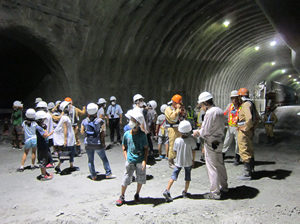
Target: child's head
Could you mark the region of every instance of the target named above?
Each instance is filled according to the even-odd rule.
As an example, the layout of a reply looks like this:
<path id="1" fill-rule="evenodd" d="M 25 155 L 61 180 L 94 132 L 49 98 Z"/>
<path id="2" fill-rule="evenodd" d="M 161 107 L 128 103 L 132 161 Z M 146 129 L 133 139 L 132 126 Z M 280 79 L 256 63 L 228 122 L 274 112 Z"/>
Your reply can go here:
<path id="1" fill-rule="evenodd" d="M 56 105 L 52 102 L 49 102 L 47 106 L 47 108 L 49 111 L 52 110 L 55 106 Z"/>
<path id="2" fill-rule="evenodd" d="M 158 106 L 157 105 L 156 101 L 152 100 L 150 101 L 149 101 L 147 105 L 149 109 L 151 109 L 156 110 L 154 109 Z"/>
<path id="3" fill-rule="evenodd" d="M 87 106 L 87 110 L 88 116 L 92 119 L 97 117 L 98 105 L 94 103 L 89 103 Z"/>
<path id="4" fill-rule="evenodd" d="M 130 114 L 130 120 L 129 125 L 132 130 L 138 130 L 139 126 L 143 123 L 143 114 L 139 112 L 135 111 L 132 111 Z"/>
<path id="5" fill-rule="evenodd" d="M 26 118 L 29 120 L 34 120 L 35 119 L 35 115 L 36 113 L 34 109 L 31 108 L 27 110 L 25 114 Z"/>
<path id="6" fill-rule="evenodd" d="M 46 118 L 47 115 L 46 112 L 45 112 L 41 110 L 42 111 L 37 111 L 35 114 L 35 119 L 37 123 L 41 126 Z"/>
<path id="7" fill-rule="evenodd" d="M 192 127 L 189 121 L 185 120 L 181 121 L 179 124 L 178 131 L 183 135 L 187 135 L 191 132 L 192 128 Z"/>
<path id="8" fill-rule="evenodd" d="M 23 104 L 19 101 L 14 101 L 13 105 L 13 109 L 16 111 L 23 109 Z"/>
<path id="9" fill-rule="evenodd" d="M 161 104 L 160 110 L 164 115 L 165 109 L 169 106 L 167 104 L 163 104 L 162 106 Z"/>
<path id="10" fill-rule="evenodd" d="M 45 101 L 41 101 L 37 103 L 36 107 L 37 111 L 45 111 L 46 113 L 48 105 L 47 104 Z"/>
<path id="11" fill-rule="evenodd" d="M 103 98 L 99 98 L 97 103 L 99 108 L 103 107 L 104 109 L 106 107 L 106 103 L 107 103 L 105 99 Z"/>
<path id="12" fill-rule="evenodd" d="M 66 114 L 69 114 L 70 108 L 70 102 L 66 101 L 64 101 L 60 103 L 59 109 Z"/>

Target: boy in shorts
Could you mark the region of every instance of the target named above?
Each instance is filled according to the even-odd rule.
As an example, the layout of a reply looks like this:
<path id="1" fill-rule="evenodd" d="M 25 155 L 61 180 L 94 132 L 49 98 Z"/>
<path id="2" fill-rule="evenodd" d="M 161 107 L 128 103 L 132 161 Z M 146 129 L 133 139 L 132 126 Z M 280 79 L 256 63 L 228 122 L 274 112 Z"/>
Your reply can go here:
<path id="1" fill-rule="evenodd" d="M 193 138 L 189 138 L 188 136 L 192 129 L 190 122 L 186 120 L 183 121 L 179 123 L 178 131 L 182 134 L 182 136 L 175 139 L 173 151 L 174 150 L 176 154 L 176 156 L 175 167 L 173 171 L 173 173 L 169 181 L 166 189 L 163 194 L 163 195 L 166 199 L 167 203 L 168 202 L 174 201 L 173 200 L 170 194 L 170 189 L 172 185 L 177 179 L 182 167 L 184 167 L 185 171 L 185 188 L 182 192 L 182 195 L 185 199 L 187 196 L 187 191 L 189 187 L 191 179 L 191 170 L 194 165 L 195 157 L 196 142 Z"/>
<path id="2" fill-rule="evenodd" d="M 145 133 L 140 129 L 140 125 L 144 122 L 143 114 L 137 111 L 132 111 L 130 114 L 130 120 L 129 125 L 131 129 L 124 134 L 122 143 L 123 153 L 126 161 L 125 164 L 125 171 L 122 183 L 121 190 L 121 194 L 119 198 L 116 202 L 116 206 L 121 206 L 125 201 L 125 193 L 127 186 L 131 184 L 132 178 L 134 171 L 136 172 L 137 189 L 134 199 L 136 203 L 140 203 L 140 199 L 139 195 L 142 185 L 146 183 L 146 165 L 148 154 L 148 146 L 147 137 Z"/>

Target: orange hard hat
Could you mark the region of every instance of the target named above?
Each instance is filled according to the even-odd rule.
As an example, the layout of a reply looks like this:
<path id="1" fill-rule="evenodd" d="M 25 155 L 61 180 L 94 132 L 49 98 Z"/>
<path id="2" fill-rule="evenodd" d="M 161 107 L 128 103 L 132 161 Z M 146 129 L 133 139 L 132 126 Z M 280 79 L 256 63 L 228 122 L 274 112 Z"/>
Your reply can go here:
<path id="1" fill-rule="evenodd" d="M 238 92 L 238 95 L 241 96 L 249 96 L 249 90 L 245 88 L 240 88 Z"/>
<path id="2" fill-rule="evenodd" d="M 70 97 L 66 97 L 64 101 L 71 102 L 72 102 L 72 99 Z"/>
<path id="3" fill-rule="evenodd" d="M 177 94 L 173 96 L 171 100 L 174 101 L 174 102 L 179 104 L 182 103 L 182 96 L 179 95 Z"/>

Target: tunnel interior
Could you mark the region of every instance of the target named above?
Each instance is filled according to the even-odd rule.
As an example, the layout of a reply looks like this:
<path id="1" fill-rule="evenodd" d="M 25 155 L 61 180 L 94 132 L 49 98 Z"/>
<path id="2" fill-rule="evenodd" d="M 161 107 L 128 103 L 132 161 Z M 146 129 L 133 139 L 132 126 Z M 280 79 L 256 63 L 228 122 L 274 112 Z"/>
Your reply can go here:
<path id="1" fill-rule="evenodd" d="M 0 93 L 3 97 L 0 102 L 0 108 L 11 108 L 13 102 L 17 99 L 24 101 L 33 90 L 37 88 L 37 87 L 47 75 L 51 73 L 51 72 L 47 65 L 36 53 L 26 46 L 14 40 L 4 36 L 0 35 L 0 60 L 2 65 L 0 67 L 1 82 Z"/>
<path id="2" fill-rule="evenodd" d="M 1 34 L 1 58 L 4 58 L 5 65 L 1 69 L 1 75 L 7 84 L 1 91 L 9 96 L 1 101 L 1 107 L 7 107 L 16 99 L 32 102 L 37 95 L 48 101 L 60 100 L 70 95 L 78 105 L 85 105 L 102 97 L 108 99 L 112 95 L 116 96 L 120 104 L 124 105 L 124 110 L 129 109 L 132 103 L 132 96 L 137 93 L 143 94 L 147 101 L 154 99 L 160 104 L 168 102 L 173 95 L 178 93 L 183 96 L 185 104 L 195 106 L 198 94 L 203 91 L 210 91 L 214 96 L 216 105 L 224 108 L 230 100 L 229 93 L 234 89 L 245 87 L 252 92 L 254 86 L 263 81 L 278 81 L 299 91 L 299 74 L 292 62 L 291 45 L 285 40 L 286 35 L 277 31 L 268 8 L 274 13 L 278 11 L 279 4 L 273 7 L 271 1 L 238 0 L 161 1 L 125 0 L 116 2 L 108 1 L 52 1 L 33 1 L 29 4 L 24 1 L 14 4 L 7 0 L 2 5 L 1 11 L 7 22 L 6 26 L 24 27 L 32 33 L 24 39 L 22 32 L 18 34 L 18 41 Z M 287 8 L 281 17 L 296 17 Z M 273 41 L 277 42 L 274 47 L 269 44 Z M 11 79 L 8 74 L 16 78 Z M 37 48 L 35 42 L 39 43 Z"/>

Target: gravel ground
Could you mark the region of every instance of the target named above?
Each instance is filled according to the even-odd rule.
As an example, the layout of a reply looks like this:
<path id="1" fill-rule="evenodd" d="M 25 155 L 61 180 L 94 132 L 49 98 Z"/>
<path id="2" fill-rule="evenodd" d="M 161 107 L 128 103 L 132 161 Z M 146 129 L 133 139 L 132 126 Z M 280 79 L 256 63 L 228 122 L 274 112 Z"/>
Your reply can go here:
<path id="1" fill-rule="evenodd" d="M 202 195 L 209 191 L 209 184 L 205 166 L 199 162 L 200 152 L 197 152 L 196 168 L 192 170 L 192 180 L 189 190 L 190 196 L 186 199 L 182 198 L 181 193 L 184 188 L 184 170 L 179 176 L 178 181 L 174 183 L 171 192 L 174 202 L 166 203 L 162 194 L 172 173 L 166 160 L 160 161 L 150 161 L 147 170 L 147 183 L 143 187 L 140 195 L 142 200 L 141 204 L 135 204 L 133 198 L 136 188 L 135 181 L 127 189 L 125 199 L 127 203 L 118 208 L 115 203 L 119 196 L 124 169 L 124 160 L 121 150 L 121 146 L 115 146 L 111 149 L 106 151 L 113 172 L 118 178 L 109 180 L 105 179 L 101 158 L 95 156 L 95 166 L 99 172 L 98 179 L 94 181 L 88 178 L 89 174 L 86 153 L 81 157 L 76 157 L 74 165 L 80 167 L 80 171 L 77 171 L 63 175 L 55 174 L 53 180 L 43 182 L 36 179 L 40 173 L 39 168 L 32 171 L 28 169 L 21 173 L 15 171 L 20 164 L 23 151 L 12 149 L 9 140 L 2 139 L 0 147 L 0 173 L 1 177 L 0 186 L 0 193 L 2 197 L 0 204 L 0 223 L 299 223 L 300 217 L 300 202 L 299 198 L 300 174 L 299 164 L 300 154 L 300 137 L 281 131 L 275 131 L 277 144 L 271 147 L 262 143 L 255 144 L 256 172 L 252 181 L 240 181 L 235 179 L 242 171 L 242 164 L 236 167 L 232 165 L 234 152 L 233 145 L 227 154 L 225 162 L 229 180 L 229 193 L 222 196 L 222 200 L 205 200 Z M 65 162 L 61 167 L 67 171 L 68 164 Z M 24 165 L 30 165 L 30 155 Z M 261 135 L 261 141 L 265 141 L 265 136 Z M 153 148 L 158 149 L 155 142 Z M 54 173 L 54 169 L 48 170 Z"/>

